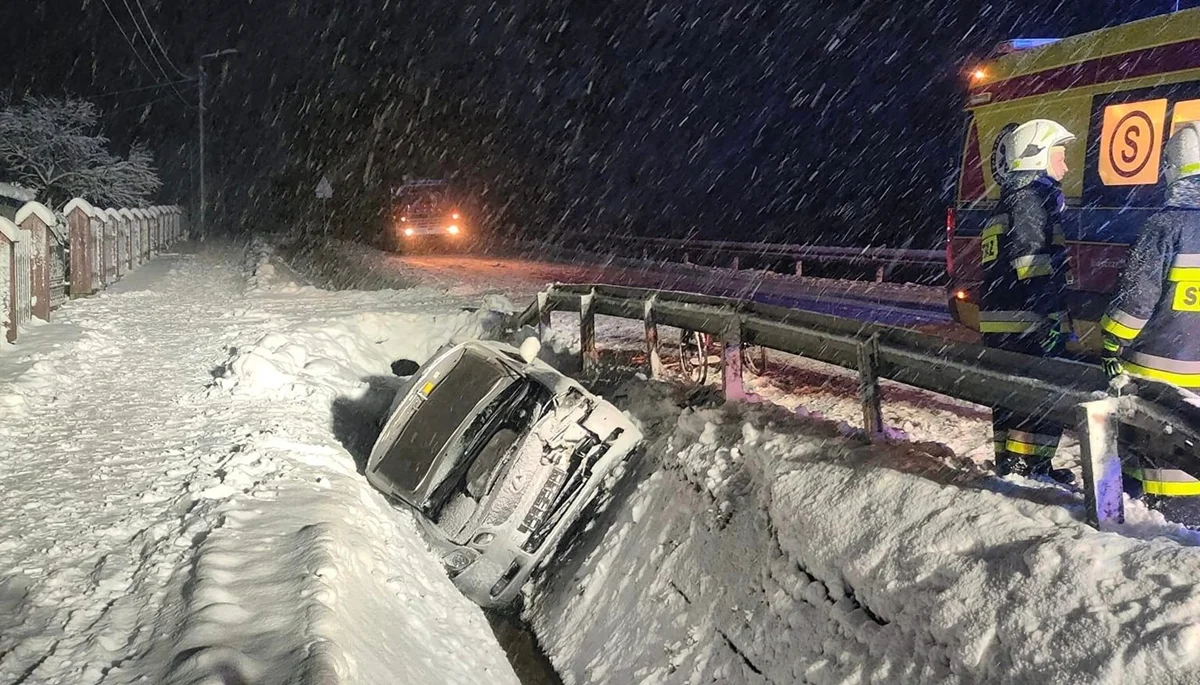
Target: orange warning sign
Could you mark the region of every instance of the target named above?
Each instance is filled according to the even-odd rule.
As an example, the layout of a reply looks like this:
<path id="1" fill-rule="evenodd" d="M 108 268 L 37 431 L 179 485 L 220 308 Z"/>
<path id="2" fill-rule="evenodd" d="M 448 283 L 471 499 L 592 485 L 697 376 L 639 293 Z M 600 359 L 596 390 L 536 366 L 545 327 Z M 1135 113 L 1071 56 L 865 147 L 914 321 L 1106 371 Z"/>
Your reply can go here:
<path id="1" fill-rule="evenodd" d="M 1158 181 L 1162 142 L 1162 136 L 1168 100 L 1164 99 L 1112 105 L 1105 107 L 1100 145 L 1099 170 L 1102 182 L 1108 186 L 1148 185 Z"/>
<path id="2" fill-rule="evenodd" d="M 1171 131 L 1172 135 L 1185 123 L 1191 122 L 1200 121 L 1200 100 L 1189 100 L 1175 103 L 1173 108 L 1172 125 Z"/>

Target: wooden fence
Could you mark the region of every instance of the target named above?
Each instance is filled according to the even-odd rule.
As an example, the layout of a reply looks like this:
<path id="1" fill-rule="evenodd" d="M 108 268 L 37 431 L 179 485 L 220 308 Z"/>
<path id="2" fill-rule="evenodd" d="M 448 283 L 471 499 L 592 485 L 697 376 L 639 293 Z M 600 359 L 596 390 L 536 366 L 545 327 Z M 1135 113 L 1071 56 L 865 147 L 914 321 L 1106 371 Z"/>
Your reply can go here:
<path id="1" fill-rule="evenodd" d="M 97 209 L 81 197 L 68 203 L 59 213 L 37 202 L 29 202 L 18 211 L 13 222 L 0 216 L 0 327 L 7 342 L 16 343 L 21 327 L 35 317 L 49 322 L 52 312 L 67 299 L 90 295 L 113 284 L 176 242 L 185 238 L 187 231 L 182 211 L 177 205 L 145 208 Z"/>

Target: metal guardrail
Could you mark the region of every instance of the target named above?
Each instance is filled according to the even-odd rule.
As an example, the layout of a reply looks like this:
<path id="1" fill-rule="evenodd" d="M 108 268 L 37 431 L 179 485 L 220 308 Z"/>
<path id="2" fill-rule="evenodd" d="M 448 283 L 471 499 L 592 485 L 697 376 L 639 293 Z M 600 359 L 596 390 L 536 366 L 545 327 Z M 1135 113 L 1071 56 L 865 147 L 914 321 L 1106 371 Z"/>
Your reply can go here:
<path id="1" fill-rule="evenodd" d="M 768 260 L 788 262 L 796 275 L 803 275 L 805 262 L 839 265 L 845 267 L 874 269 L 875 281 L 881 282 L 900 267 L 911 273 L 923 273 L 934 278 L 945 274 L 946 258 L 944 250 L 926 250 L 879 247 L 843 247 L 757 242 L 744 242 L 626 236 L 600 235 L 587 233 L 567 234 L 557 236 L 553 243 L 533 242 L 528 244 L 577 252 L 588 252 L 642 259 L 669 259 L 687 264 L 716 265 L 737 269 L 750 263 Z"/>
<path id="2" fill-rule="evenodd" d="M 580 311 L 581 351 L 585 373 L 594 369 L 599 359 L 595 341 L 595 318 L 597 314 L 645 321 L 650 376 L 661 376 L 657 326 L 664 325 L 711 334 L 724 341 L 722 380 L 727 398 L 745 397 L 741 379 L 741 344 L 745 342 L 858 371 L 863 405 L 864 426 L 871 435 L 882 432 L 878 379 L 883 378 L 986 406 L 1042 415 L 1079 431 L 1089 520 L 1094 524 L 1123 520 L 1119 452 L 1131 444 L 1142 453 L 1167 458 L 1177 467 L 1200 477 L 1200 404 L 1176 387 L 1153 381 L 1138 381 L 1139 395 L 1116 398 L 1106 395 L 1107 379 L 1100 367 L 1071 360 L 1037 358 L 890 326 L 745 301 L 696 294 L 601 285 L 553 285 L 509 322 L 512 329 L 536 323 L 544 334 L 553 311 Z"/>

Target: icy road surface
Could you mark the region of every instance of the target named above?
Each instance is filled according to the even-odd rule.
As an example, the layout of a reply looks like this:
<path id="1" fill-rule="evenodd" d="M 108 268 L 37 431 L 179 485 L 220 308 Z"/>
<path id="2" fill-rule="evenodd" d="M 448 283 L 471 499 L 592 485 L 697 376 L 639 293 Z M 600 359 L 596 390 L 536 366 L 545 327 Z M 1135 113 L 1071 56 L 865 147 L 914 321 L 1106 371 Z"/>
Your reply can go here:
<path id="1" fill-rule="evenodd" d="M 286 284 L 263 262 L 248 281 L 239 250 L 208 247 L 198 253 L 166 255 L 128 276 L 108 293 L 66 304 L 52 324 L 35 327 L 21 342 L 0 352 L 0 683 L 483 683 L 517 682 L 481 611 L 457 592 L 421 540 L 410 514 L 390 507 L 359 475 L 347 445 L 385 394 L 368 392 L 389 377 L 388 364 L 399 357 L 422 359 L 451 338 L 478 336 L 481 321 L 439 292 L 330 293 Z"/>
<path id="2" fill-rule="evenodd" d="M 325 260 L 336 253 L 340 265 L 359 273 L 355 287 L 376 283 L 383 287 L 415 282 L 442 287 L 453 293 L 502 292 L 522 304 L 550 283 L 607 283 L 638 287 L 701 292 L 717 296 L 752 299 L 764 303 L 889 324 L 916 327 L 933 332 L 953 332 L 962 336 L 966 330 L 950 322 L 943 289 L 929 286 L 798 277 L 755 271 L 690 266 L 667 262 L 622 261 L 596 264 L 597 255 L 583 255 L 578 263 L 555 261 L 542 254 L 528 254 L 517 257 L 470 254 L 431 254 L 397 255 L 356 245 L 332 241 L 313 253 Z M 340 285 L 345 272 L 329 273 L 331 285 Z"/>

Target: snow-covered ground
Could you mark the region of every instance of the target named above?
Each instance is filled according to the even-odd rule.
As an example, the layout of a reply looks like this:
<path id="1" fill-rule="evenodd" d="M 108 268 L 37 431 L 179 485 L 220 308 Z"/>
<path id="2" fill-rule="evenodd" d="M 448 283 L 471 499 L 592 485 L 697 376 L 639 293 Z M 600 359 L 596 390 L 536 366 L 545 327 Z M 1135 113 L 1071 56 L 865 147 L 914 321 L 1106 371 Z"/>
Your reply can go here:
<path id="1" fill-rule="evenodd" d="M 69 302 L 54 324 L 37 326 L 0 357 L 0 491 L 0 683 L 269 683 L 516 682 L 481 612 L 458 594 L 420 538 L 411 515 L 387 504 L 357 471 L 397 383 L 388 366 L 397 358 L 423 359 L 442 343 L 485 335 L 507 287 L 485 279 L 398 290 L 330 292 L 307 286 L 263 253 L 213 247 L 163 257 L 101 296 Z M 897 386 L 885 389 L 885 417 L 917 442 L 870 444 L 853 435 L 858 405 L 842 372 L 791 358 L 772 359 L 772 372 L 749 387 L 767 403 L 722 405 L 713 390 L 639 380 L 626 368 L 596 388 L 638 420 L 648 440 L 608 500 L 529 587 L 525 616 L 567 683 L 969 683 L 1189 683 L 1200 663 L 1200 554 L 1194 535 L 1131 503 L 1125 527 L 1098 533 L 1081 522 L 1081 497 L 1032 480 L 991 478 L 973 459 L 990 438 L 984 410 Z M 641 341 L 641 323 L 600 318 L 597 333 L 608 359 L 633 361 Z M 557 314 L 546 354 L 570 367 L 578 346 L 577 320 Z M 422 270 L 412 266 L 403 283 L 421 282 Z M 336 273 L 326 265 L 310 281 Z"/>
<path id="2" fill-rule="evenodd" d="M 696 399 L 664 384 L 632 382 L 610 392 L 637 417 L 649 439 L 644 455 L 609 507 L 554 572 L 541 578 L 526 613 L 566 683 L 1194 683 L 1200 656 L 1200 552 L 1193 536 L 1135 504 L 1129 511 L 1131 523 L 1116 531 L 1097 532 L 1082 522 L 1082 499 L 1057 488 L 1017 478 L 1000 480 L 915 444 L 872 445 L 844 435 L 838 424 L 799 417 L 771 404 L 686 407 Z"/>
<path id="3" fill-rule="evenodd" d="M 165 255 L 96 297 L 69 302 L 54 318 L 0 353 L 0 683 L 516 683 L 516 678 L 481 611 L 457 592 L 425 545 L 410 514 L 389 505 L 356 471 L 371 419 L 390 399 L 390 362 L 403 357 L 421 360 L 444 342 L 479 336 L 489 315 L 461 311 L 468 302 L 439 291 L 327 292 L 297 285 L 257 258 L 244 268 L 241 251 L 209 244 L 199 251 Z"/>

